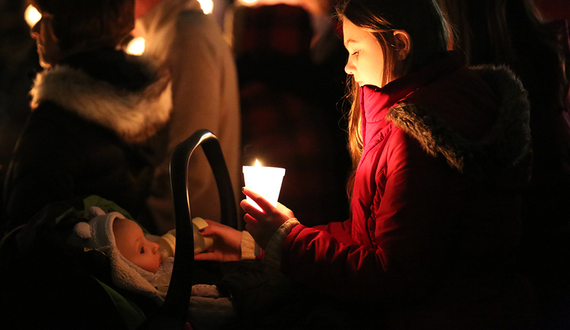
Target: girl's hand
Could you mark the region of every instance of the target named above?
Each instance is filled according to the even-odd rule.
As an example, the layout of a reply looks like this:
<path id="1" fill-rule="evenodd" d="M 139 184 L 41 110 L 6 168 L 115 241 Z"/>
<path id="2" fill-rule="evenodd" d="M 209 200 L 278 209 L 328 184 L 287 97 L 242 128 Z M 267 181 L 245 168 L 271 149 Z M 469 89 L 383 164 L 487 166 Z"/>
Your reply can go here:
<path id="1" fill-rule="evenodd" d="M 246 223 L 246 229 L 250 233 L 257 243 L 262 249 L 266 248 L 269 241 L 273 235 L 281 225 L 289 219 L 294 217 L 293 212 L 281 204 L 279 202 L 276 208 L 260 195 L 244 187 L 243 192 L 246 196 L 251 198 L 262 209 L 261 211 L 245 199 L 240 202 L 240 206 L 245 211 L 244 219 Z"/>
<path id="2" fill-rule="evenodd" d="M 209 236 L 213 238 L 213 245 L 207 250 L 194 256 L 195 260 L 233 261 L 241 260 L 241 232 L 231 227 L 209 220 L 205 220 L 209 226 L 203 229 L 200 233 L 204 236 Z"/>

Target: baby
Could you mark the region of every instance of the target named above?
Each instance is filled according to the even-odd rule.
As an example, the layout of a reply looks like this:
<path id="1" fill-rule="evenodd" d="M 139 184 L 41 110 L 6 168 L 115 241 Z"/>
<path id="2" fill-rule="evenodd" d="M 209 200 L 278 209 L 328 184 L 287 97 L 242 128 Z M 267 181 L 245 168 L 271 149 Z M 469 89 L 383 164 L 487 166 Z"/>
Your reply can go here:
<path id="1" fill-rule="evenodd" d="M 104 212 L 100 207 L 92 207 L 90 220 L 76 223 L 74 230 L 81 246 L 99 251 L 109 257 L 111 265 L 113 283 L 121 288 L 150 297 L 160 305 L 164 302 L 170 281 L 174 262 L 174 258 L 170 256 L 162 257 L 159 251 L 159 244 L 155 242 L 158 237 L 144 233 L 142 229 L 135 221 L 127 219 L 119 212 Z M 192 322 L 195 329 L 223 329 L 226 324 L 232 320 L 235 315 L 232 303 L 227 297 L 221 297 L 215 285 L 195 284 L 192 288 L 192 294 L 189 307 L 193 318 Z M 201 222 L 193 220 L 194 225 Z"/>
<path id="2" fill-rule="evenodd" d="M 106 252 L 111 252 L 113 245 L 117 249 L 121 257 L 123 257 L 133 264 L 148 272 L 157 273 L 161 265 L 170 255 L 174 256 L 175 246 L 175 230 L 171 231 L 161 238 L 153 235 L 145 234 L 142 229 L 135 221 L 125 218 L 121 213 L 115 212 L 106 213 L 97 207 L 93 207 L 91 211 L 94 217 L 87 223 L 82 221 L 76 225 L 75 232 L 82 238 L 90 240 L 87 246 L 105 253 L 100 247 L 107 246 Z M 209 237 L 203 237 L 198 231 L 208 226 L 207 222 L 200 218 L 195 218 L 192 220 L 194 232 L 194 253 L 200 253 L 212 245 L 213 239 Z M 169 251 L 161 251 L 158 241 L 163 240 Z"/>
<path id="3" fill-rule="evenodd" d="M 162 262 L 161 254 L 159 252 L 159 244 L 148 239 L 143 232 L 142 228 L 134 221 L 124 218 L 115 218 L 112 226 L 117 248 L 124 257 L 139 267 L 145 270 L 153 273 L 157 273 Z"/>
<path id="4" fill-rule="evenodd" d="M 135 221 L 127 219 L 124 215 L 118 212 L 105 212 L 100 208 L 95 206 L 90 209 L 91 217 L 87 222 L 80 222 L 76 224 L 74 229 L 75 233 L 80 239 L 79 244 L 86 248 L 96 250 L 106 255 L 110 260 L 113 282 L 120 287 L 135 292 L 151 297 L 159 303 L 163 301 L 168 288 L 174 261 L 172 257 L 163 259 L 158 252 L 159 245 L 155 242 L 152 235 L 145 235 L 142 229 Z"/>
<path id="5" fill-rule="evenodd" d="M 143 269 L 155 273 L 157 272 L 161 263 L 170 256 L 174 256 L 176 240 L 176 230 L 171 230 L 166 234 L 159 238 L 152 235 L 145 235 L 139 225 L 133 221 L 123 218 L 116 218 L 113 224 L 113 231 L 118 249 L 124 257 Z M 197 217 L 192 219 L 194 244 L 194 254 L 200 253 L 209 248 L 213 243 L 212 237 L 205 237 L 200 234 L 200 230 L 208 226 L 207 222 L 201 218 Z M 154 237 L 154 240 L 149 240 L 148 237 Z"/>

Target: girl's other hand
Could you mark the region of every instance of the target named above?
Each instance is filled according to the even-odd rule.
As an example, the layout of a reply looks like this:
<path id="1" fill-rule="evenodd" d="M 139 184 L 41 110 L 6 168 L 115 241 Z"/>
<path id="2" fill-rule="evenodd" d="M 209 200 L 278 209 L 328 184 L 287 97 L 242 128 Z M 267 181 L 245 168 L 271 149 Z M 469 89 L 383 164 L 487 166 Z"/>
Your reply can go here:
<path id="1" fill-rule="evenodd" d="M 209 226 L 203 229 L 200 233 L 204 236 L 208 236 L 213 238 L 213 245 L 205 251 L 194 256 L 195 260 L 233 261 L 241 260 L 241 232 L 233 228 L 211 220 L 205 220 Z"/>
<path id="2" fill-rule="evenodd" d="M 240 202 L 240 206 L 245 211 L 244 219 L 246 223 L 246 229 L 250 233 L 257 243 L 262 249 L 266 248 L 267 244 L 273 235 L 282 224 L 295 216 L 291 210 L 279 203 L 278 202 L 277 208 L 270 204 L 265 198 L 251 190 L 244 188 L 243 193 L 254 201 L 262 209 L 261 211 L 245 199 Z"/>

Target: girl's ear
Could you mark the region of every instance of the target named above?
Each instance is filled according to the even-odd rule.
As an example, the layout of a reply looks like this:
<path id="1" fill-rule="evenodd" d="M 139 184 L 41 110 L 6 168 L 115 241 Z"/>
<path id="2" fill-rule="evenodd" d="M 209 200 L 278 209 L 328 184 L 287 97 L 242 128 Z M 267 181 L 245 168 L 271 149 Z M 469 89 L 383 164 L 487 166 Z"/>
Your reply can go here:
<path id="1" fill-rule="evenodd" d="M 402 30 L 395 30 L 394 33 L 395 43 L 395 47 L 396 53 L 398 58 L 397 59 L 401 61 L 406 59 L 410 52 L 411 48 L 411 41 L 410 37 L 408 33 Z"/>

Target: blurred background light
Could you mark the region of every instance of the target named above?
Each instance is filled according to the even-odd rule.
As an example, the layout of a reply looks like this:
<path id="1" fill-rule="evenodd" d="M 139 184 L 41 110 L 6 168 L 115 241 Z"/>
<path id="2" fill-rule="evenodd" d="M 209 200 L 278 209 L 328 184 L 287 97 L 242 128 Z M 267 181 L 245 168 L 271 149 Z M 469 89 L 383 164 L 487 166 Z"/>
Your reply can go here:
<path id="1" fill-rule="evenodd" d="M 143 54 L 145 49 L 145 39 L 141 37 L 136 37 L 131 40 L 128 44 L 125 50 L 126 52 L 127 53 L 131 55 L 135 55 L 139 56 Z"/>
<path id="2" fill-rule="evenodd" d="M 24 16 L 27 23 L 30 28 L 31 28 L 41 19 L 41 15 L 37 9 L 31 5 L 29 5 L 26 9 L 24 13 Z"/>
<path id="3" fill-rule="evenodd" d="M 198 0 L 204 13 L 206 14 L 210 14 L 214 11 L 213 10 L 214 5 L 213 0 Z"/>

